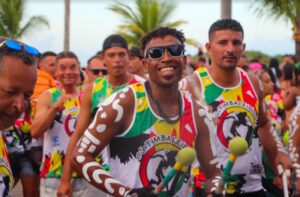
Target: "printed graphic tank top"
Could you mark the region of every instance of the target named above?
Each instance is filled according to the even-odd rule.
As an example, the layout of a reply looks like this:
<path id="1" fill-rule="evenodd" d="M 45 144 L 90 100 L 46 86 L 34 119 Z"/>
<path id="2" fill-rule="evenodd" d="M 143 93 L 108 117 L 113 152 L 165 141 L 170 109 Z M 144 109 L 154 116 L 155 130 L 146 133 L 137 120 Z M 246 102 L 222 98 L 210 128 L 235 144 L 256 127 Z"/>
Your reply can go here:
<path id="1" fill-rule="evenodd" d="M 49 129 L 45 132 L 44 136 L 43 151 L 43 159 L 41 168 L 40 173 L 41 178 L 60 178 L 62 174 L 64 157 L 66 152 L 67 147 L 71 136 L 74 130 L 77 119 L 79 114 L 80 106 L 79 97 L 75 97 L 77 98 L 68 99 L 64 104 L 62 108 L 58 111 L 54 120 L 52 124 Z M 56 88 L 52 88 L 48 91 L 50 91 L 52 98 L 52 106 L 62 95 L 61 91 Z M 72 177 L 77 177 L 76 173 L 73 172 Z"/>
<path id="2" fill-rule="evenodd" d="M 243 70 L 239 69 L 240 83 L 234 87 L 228 88 L 224 88 L 215 83 L 205 68 L 201 67 L 196 70 L 201 85 L 202 95 L 208 105 L 211 106 L 215 116 L 218 120 L 215 137 L 216 135 L 215 143 L 221 169 L 225 169 L 229 154 L 228 146 L 229 142 L 233 137 L 238 136 L 245 138 L 248 143 L 249 147 L 245 155 L 238 157 L 231 172 L 231 179 L 227 184 L 227 193 L 241 193 L 257 191 L 262 189 L 261 182 L 261 177 L 263 172 L 263 168 L 261 158 L 261 151 L 259 147 L 259 142 L 257 129 L 258 113 L 258 106 L 259 102 L 255 91 L 247 75 Z"/>
<path id="3" fill-rule="evenodd" d="M 155 188 L 163 179 L 175 163 L 175 158 L 178 151 L 186 146 L 194 147 L 196 135 L 196 130 L 191 100 L 187 95 L 181 94 L 183 102 L 182 110 L 183 114 L 180 119 L 175 123 L 168 123 L 154 113 L 150 106 L 145 90 L 144 83 L 137 83 L 122 89 L 126 92 L 132 89 L 135 95 L 135 108 L 134 117 L 132 122 L 130 128 L 121 135 L 114 138 L 110 144 L 110 163 L 111 167 L 110 172 L 116 179 L 123 183 L 127 182 L 129 187 L 134 188 L 151 186 Z M 178 174 L 173 178 L 160 195 L 161 196 L 173 196 L 180 197 L 188 195 L 188 189 L 190 174 L 190 167 L 188 173 Z"/>
<path id="4" fill-rule="evenodd" d="M 11 195 L 11 193 L 14 183 L 12 172 L 10 168 L 9 161 L 8 153 L 6 148 L 5 141 L 2 134 L 2 131 L 0 131 L 0 196 L 3 197 L 10 197 Z"/>

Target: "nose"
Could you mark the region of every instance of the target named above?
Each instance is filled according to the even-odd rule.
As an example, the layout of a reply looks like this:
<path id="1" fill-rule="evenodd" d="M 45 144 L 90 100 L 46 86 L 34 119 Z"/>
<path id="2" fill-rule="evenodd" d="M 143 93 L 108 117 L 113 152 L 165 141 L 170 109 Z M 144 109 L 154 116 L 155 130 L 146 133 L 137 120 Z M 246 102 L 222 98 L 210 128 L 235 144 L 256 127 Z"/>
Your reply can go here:
<path id="1" fill-rule="evenodd" d="M 23 94 L 19 94 L 15 96 L 13 106 L 14 104 L 14 108 L 15 108 L 17 113 L 21 114 L 23 111 L 24 113 L 24 111 L 26 107 L 26 101 Z"/>
<path id="2" fill-rule="evenodd" d="M 65 71 L 66 74 L 69 74 L 74 72 L 71 68 L 67 68 Z"/>
<path id="3" fill-rule="evenodd" d="M 169 61 L 171 58 L 170 54 L 168 53 L 168 49 L 164 49 L 163 56 L 162 54 L 162 59 L 160 60 L 165 61 Z"/>
<path id="4" fill-rule="evenodd" d="M 121 58 L 120 55 L 115 55 L 113 59 L 114 62 L 120 62 Z"/>
<path id="5" fill-rule="evenodd" d="M 227 45 L 226 50 L 228 53 L 232 53 L 234 51 L 234 47 L 233 43 L 229 42 Z"/>

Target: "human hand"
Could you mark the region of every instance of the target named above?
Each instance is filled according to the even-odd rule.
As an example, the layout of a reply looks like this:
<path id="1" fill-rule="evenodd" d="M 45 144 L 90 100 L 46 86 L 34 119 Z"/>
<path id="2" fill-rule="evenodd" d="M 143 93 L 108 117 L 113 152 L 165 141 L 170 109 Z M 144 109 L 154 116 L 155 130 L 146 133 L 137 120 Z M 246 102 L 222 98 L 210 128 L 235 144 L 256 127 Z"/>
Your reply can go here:
<path id="1" fill-rule="evenodd" d="M 65 90 L 61 89 L 63 90 L 61 90 L 62 94 L 55 104 L 54 105 L 55 108 L 59 109 L 63 107 L 64 103 L 68 100 L 73 98 L 74 96 L 71 94 L 66 93 Z"/>
<path id="2" fill-rule="evenodd" d="M 277 167 L 277 173 L 278 175 L 282 175 L 284 171 L 288 171 L 290 172 L 286 172 L 290 175 L 292 170 L 293 170 L 292 162 L 290 158 L 287 153 L 284 153 L 280 151 L 278 151 L 275 161 L 275 163 Z"/>
<path id="3" fill-rule="evenodd" d="M 129 193 L 130 196 L 133 197 L 158 197 L 158 195 L 154 194 L 154 188 L 150 187 L 146 187 L 144 188 L 140 188 L 132 189 Z"/>
<path id="4" fill-rule="evenodd" d="M 57 197 L 72 197 L 72 185 L 70 181 L 61 181 L 59 188 L 57 190 Z"/>

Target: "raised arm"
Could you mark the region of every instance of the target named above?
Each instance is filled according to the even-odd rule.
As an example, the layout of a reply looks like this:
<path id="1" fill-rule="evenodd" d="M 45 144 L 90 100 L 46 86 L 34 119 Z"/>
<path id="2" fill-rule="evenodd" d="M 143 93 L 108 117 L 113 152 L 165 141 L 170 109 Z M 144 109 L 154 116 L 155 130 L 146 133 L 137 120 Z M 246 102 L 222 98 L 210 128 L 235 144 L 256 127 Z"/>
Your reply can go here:
<path id="1" fill-rule="evenodd" d="M 75 129 L 70 139 L 65 156 L 64 163 L 64 167 L 60 185 L 57 191 L 57 196 L 64 196 L 66 195 L 71 196 L 72 192 L 71 177 L 73 169 L 72 168 L 71 163 L 72 157 L 72 153 L 77 143 L 81 137 L 91 121 L 92 117 L 91 116 L 91 100 L 92 88 L 92 84 L 88 84 L 90 85 L 85 86 L 82 99 L 79 116 L 78 117 Z"/>
<path id="2" fill-rule="evenodd" d="M 36 107 L 36 113 L 31 126 L 31 134 L 33 138 L 38 138 L 42 136 L 50 126 L 55 118 L 56 114 L 63 105 L 64 102 L 68 99 L 72 97 L 72 95 L 67 94 L 63 92 L 62 91 L 62 96 L 58 99 L 56 103 L 52 105 L 51 102 L 51 95 L 49 91 L 44 91 L 38 100 Z"/>
<path id="3" fill-rule="evenodd" d="M 217 168 L 218 161 L 217 159 L 215 147 L 214 130 L 215 127 L 212 121 L 209 117 L 207 112 L 201 105 L 198 100 L 196 101 L 194 110 L 195 118 L 197 126 L 198 133 L 197 134 L 196 146 L 197 156 L 200 163 L 203 169 L 207 179 L 207 185 L 206 189 L 207 193 L 212 192 L 216 189 L 215 183 L 217 183 L 221 176 L 221 172 L 219 168 Z"/>
<path id="4" fill-rule="evenodd" d="M 73 165 L 75 170 L 94 186 L 114 196 L 126 196 L 131 189 L 123 185 L 112 177 L 109 173 L 102 168 L 99 163 L 95 161 L 95 156 L 98 155 L 111 140 L 116 135 L 120 134 L 128 128 L 133 115 L 134 107 L 134 96 L 132 91 L 129 87 L 108 97 L 100 106 L 94 119 L 77 144 L 73 153 Z"/>

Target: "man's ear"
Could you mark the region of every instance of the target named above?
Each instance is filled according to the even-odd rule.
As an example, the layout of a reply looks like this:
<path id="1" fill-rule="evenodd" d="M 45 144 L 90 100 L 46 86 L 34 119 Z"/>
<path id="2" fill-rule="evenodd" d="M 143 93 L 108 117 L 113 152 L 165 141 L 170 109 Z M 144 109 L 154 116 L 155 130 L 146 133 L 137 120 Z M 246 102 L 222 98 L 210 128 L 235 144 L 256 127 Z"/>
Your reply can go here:
<path id="1" fill-rule="evenodd" d="M 246 47 L 246 43 L 243 43 L 243 51 L 245 51 Z"/>
<path id="2" fill-rule="evenodd" d="M 205 44 L 206 50 L 209 52 L 211 48 L 211 46 L 209 42 Z"/>

